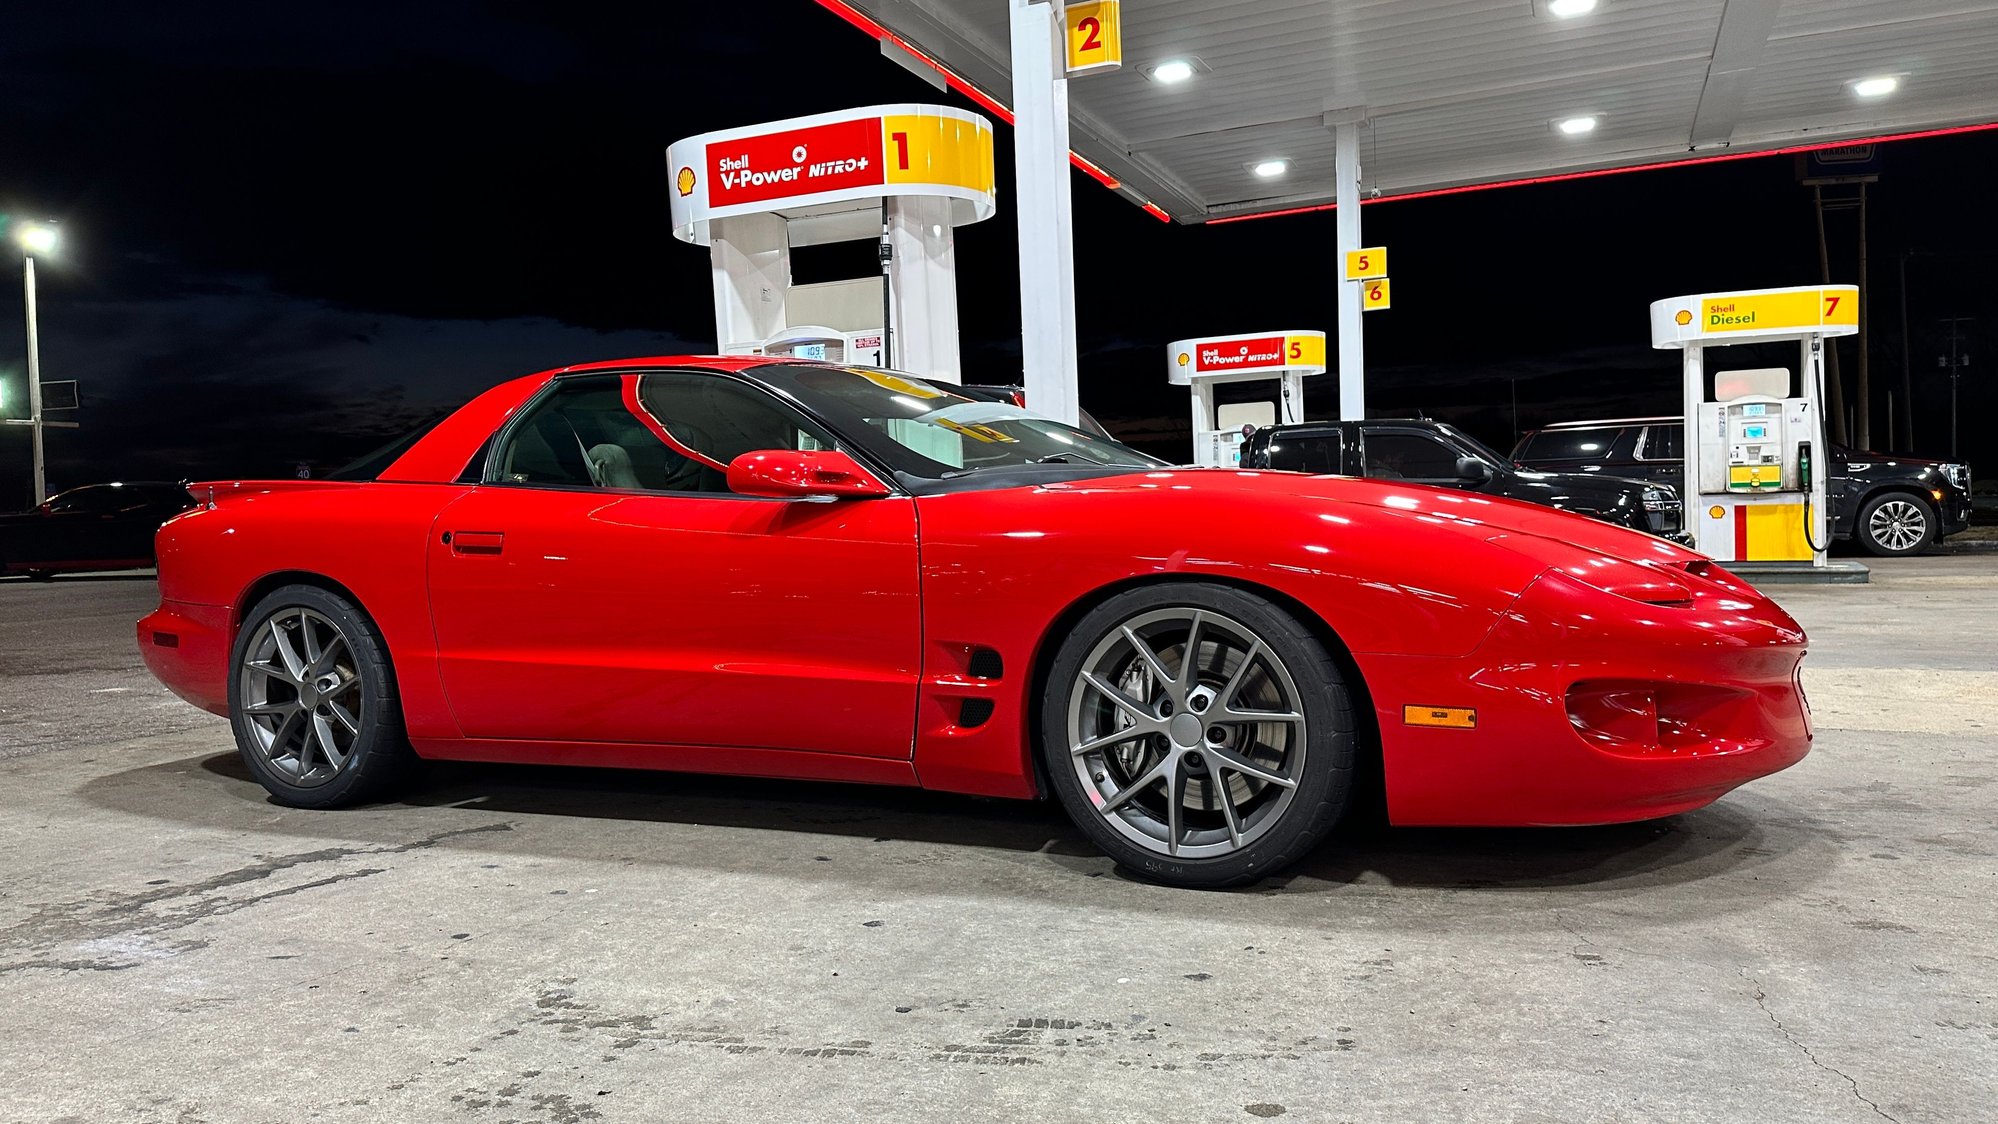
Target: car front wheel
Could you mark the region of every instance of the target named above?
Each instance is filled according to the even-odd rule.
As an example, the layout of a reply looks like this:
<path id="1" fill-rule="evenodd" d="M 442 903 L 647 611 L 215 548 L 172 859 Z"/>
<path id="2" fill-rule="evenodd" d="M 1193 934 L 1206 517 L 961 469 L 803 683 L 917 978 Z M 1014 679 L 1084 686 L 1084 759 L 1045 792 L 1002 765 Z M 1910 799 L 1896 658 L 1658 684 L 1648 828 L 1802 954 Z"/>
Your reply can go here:
<path id="1" fill-rule="evenodd" d="M 1343 677 L 1323 646 L 1291 614 L 1252 593 L 1218 583 L 1190 582 L 1145 587 L 1112 597 L 1084 617 L 1064 640 L 1052 666 L 1043 702 L 1043 751 L 1054 791 L 1077 826 L 1122 866 L 1160 882 L 1191 887 L 1224 887 L 1268 876 L 1301 856 L 1321 839 L 1347 805 L 1355 751 L 1355 719 Z"/>
<path id="2" fill-rule="evenodd" d="M 269 593 L 250 610 L 234 645 L 231 720 L 239 750 L 251 773 L 279 802 L 299 807 L 326 808 L 361 802 L 383 794 L 406 773 L 414 758 L 404 736 L 401 711 L 386 646 L 372 622 L 349 600 L 320 587 L 292 584 Z"/>
<path id="3" fill-rule="evenodd" d="M 1871 499 L 1860 511 L 1857 530 L 1861 545 L 1872 554 L 1879 556 L 1903 556 L 1917 553 L 1931 544 L 1936 536 L 1937 520 L 1934 508 L 1922 499 L 1902 493 L 1891 493 Z"/>

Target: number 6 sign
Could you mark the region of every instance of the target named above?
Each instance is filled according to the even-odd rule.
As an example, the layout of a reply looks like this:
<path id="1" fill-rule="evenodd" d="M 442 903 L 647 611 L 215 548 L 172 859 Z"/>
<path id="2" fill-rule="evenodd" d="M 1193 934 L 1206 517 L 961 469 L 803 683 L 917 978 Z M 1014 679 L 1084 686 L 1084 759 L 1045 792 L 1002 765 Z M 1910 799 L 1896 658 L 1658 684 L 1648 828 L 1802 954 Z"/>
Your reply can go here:
<path id="1" fill-rule="evenodd" d="M 1119 0 L 1086 0 L 1065 5 L 1066 35 L 1066 74 L 1072 76 L 1083 73 L 1118 69 L 1121 64 L 1121 27 L 1119 15 Z"/>

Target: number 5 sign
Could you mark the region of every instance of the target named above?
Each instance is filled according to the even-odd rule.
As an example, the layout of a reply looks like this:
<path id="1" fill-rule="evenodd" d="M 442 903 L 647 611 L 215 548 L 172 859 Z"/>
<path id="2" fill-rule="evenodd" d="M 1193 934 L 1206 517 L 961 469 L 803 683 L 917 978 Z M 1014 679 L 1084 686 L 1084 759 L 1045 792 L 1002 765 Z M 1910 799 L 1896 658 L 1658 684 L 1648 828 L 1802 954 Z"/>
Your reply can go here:
<path id="1" fill-rule="evenodd" d="M 1348 251 L 1345 256 L 1345 279 L 1349 281 L 1369 280 L 1388 276 L 1387 251 L 1386 247 L 1367 247 L 1361 249 Z"/>
<path id="2" fill-rule="evenodd" d="M 1121 64 L 1121 30 L 1119 14 L 1119 0 L 1086 0 L 1065 5 L 1066 27 L 1066 73 L 1071 76 L 1084 73 L 1117 69 Z"/>

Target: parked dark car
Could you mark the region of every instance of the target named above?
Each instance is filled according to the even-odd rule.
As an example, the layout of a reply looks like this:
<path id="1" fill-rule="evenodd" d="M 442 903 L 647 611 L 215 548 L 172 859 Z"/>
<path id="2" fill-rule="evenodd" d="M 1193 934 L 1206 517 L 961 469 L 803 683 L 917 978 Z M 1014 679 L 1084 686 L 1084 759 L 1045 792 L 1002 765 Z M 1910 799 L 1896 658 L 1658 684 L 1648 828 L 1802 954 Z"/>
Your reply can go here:
<path id="1" fill-rule="evenodd" d="M 1854 450 L 1833 444 L 1826 459 L 1828 498 L 1836 540 L 1854 539 L 1871 554 L 1886 556 L 1910 555 L 1968 527 L 1972 510 L 1970 469 L 1967 464 Z M 1513 460 L 1522 466 L 1560 472 L 1612 474 L 1684 485 L 1683 418 L 1669 416 L 1563 423 L 1528 432 L 1513 450 Z"/>
<path id="2" fill-rule="evenodd" d="M 165 520 L 197 504 L 183 485 L 165 482 L 119 482 L 84 486 L 60 493 L 27 512 L 0 514 L 0 573 L 26 573 L 40 577 L 61 571 L 133 568 L 154 565 L 154 534 Z"/>
<path id="3" fill-rule="evenodd" d="M 1605 476 L 1524 471 L 1465 433 L 1445 423 L 1423 420 L 1369 420 L 1362 422 L 1312 422 L 1259 428 L 1245 445 L 1241 464 L 1246 467 L 1405 480 L 1426 485 L 1456 488 L 1542 504 L 1685 543 L 1682 506 L 1675 487 L 1667 484 Z"/>

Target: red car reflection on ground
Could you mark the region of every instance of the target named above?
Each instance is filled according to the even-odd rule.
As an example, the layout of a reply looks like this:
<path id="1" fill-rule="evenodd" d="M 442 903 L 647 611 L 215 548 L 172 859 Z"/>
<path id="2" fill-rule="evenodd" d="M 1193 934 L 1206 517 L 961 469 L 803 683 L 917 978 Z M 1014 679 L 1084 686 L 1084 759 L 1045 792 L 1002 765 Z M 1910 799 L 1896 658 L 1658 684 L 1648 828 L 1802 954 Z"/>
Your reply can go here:
<path id="1" fill-rule="evenodd" d="M 245 762 L 279 801 L 318 808 L 386 796 L 412 757 L 655 768 L 897 784 L 1009 797 L 1054 796 L 1088 836 L 1124 865 L 1179 885 L 1226 885 L 1270 874 L 1314 845 L 1355 798 L 1355 775 L 1374 777 L 1397 824 L 1578 825 L 1657 817 L 1697 807 L 1804 756 L 1811 738 L 1797 675 L 1806 637 L 1780 607 L 1698 555 L 1641 534 L 1527 504 L 1381 481 L 1169 466 L 1095 435 L 897 373 L 811 363 L 681 357 L 586 365 L 505 383 L 345 479 L 196 485 L 204 504 L 160 531 L 161 607 L 137 626 L 147 664 L 179 696 L 231 719 Z"/>

